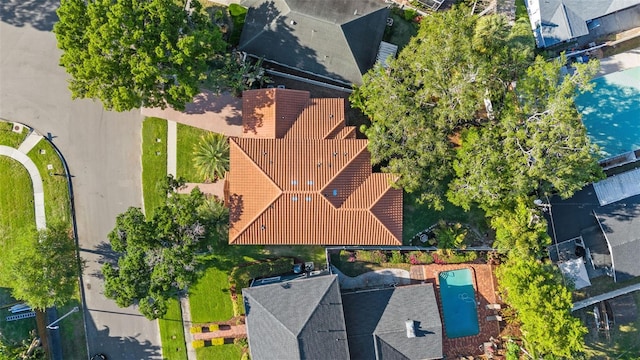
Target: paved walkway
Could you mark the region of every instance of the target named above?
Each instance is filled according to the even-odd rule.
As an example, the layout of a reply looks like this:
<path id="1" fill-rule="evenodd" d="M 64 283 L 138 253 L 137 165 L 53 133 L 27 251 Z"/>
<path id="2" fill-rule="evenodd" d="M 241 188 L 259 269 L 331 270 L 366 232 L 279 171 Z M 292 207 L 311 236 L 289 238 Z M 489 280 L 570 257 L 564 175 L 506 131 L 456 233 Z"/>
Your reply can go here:
<path id="1" fill-rule="evenodd" d="M 358 289 L 370 287 L 374 287 L 400 285 L 406 285 L 411 283 L 410 275 L 409 271 L 398 269 L 386 269 L 373 271 L 362 274 L 356 277 L 350 277 L 345 275 L 333 265 L 331 267 L 332 273 L 338 275 L 339 284 L 341 289 Z"/>
<path id="2" fill-rule="evenodd" d="M 615 290 L 576 302 L 573 304 L 572 311 L 575 311 L 597 303 L 602 301 L 611 299 L 618 296 L 624 295 L 628 293 L 640 290 L 640 284 L 635 284 L 619 289 Z"/>
<path id="3" fill-rule="evenodd" d="M 192 327 L 191 319 L 190 306 L 188 296 L 180 296 L 180 303 L 182 312 L 183 324 L 183 330 L 185 335 L 186 343 L 187 354 L 188 360 L 197 360 L 196 356 L 196 352 L 189 338 L 190 330 L 191 325 Z"/>
<path id="4" fill-rule="evenodd" d="M 0 155 L 11 157 L 21 163 L 27 170 L 31 178 L 33 186 L 36 227 L 39 231 L 46 228 L 46 220 L 44 202 L 44 196 L 42 178 L 37 167 L 31 159 L 24 153 L 14 148 L 2 145 L 0 145 Z"/>
<path id="5" fill-rule="evenodd" d="M 172 175 L 176 178 L 177 170 L 177 122 L 168 120 L 167 135 L 167 175 Z"/>
<path id="6" fill-rule="evenodd" d="M 209 332 L 205 332 L 193 334 L 194 340 L 210 340 L 216 338 L 246 338 L 247 336 L 246 327 L 244 323 L 239 325 L 232 325 L 227 329 L 221 329 L 217 331 Z"/>
<path id="7" fill-rule="evenodd" d="M 152 117 L 157 117 L 211 131 L 229 136 L 240 136 L 242 132 L 242 116 L 241 112 L 242 104 L 242 100 L 233 96 L 229 93 L 225 93 L 218 95 L 208 91 L 204 91 L 194 98 L 194 102 L 187 104 L 184 113 L 170 108 L 163 109 L 157 108 L 143 108 L 141 111 L 142 115 Z"/>
<path id="8" fill-rule="evenodd" d="M 600 59 L 600 65 L 601 65 L 599 73 L 595 76 L 602 76 L 607 74 L 632 68 L 640 66 L 640 48 L 636 48 L 629 51 L 611 56 L 606 58 Z"/>
<path id="9" fill-rule="evenodd" d="M 177 193 L 182 194 L 189 194 L 197 186 L 203 194 L 208 195 L 213 195 L 222 201 L 224 198 L 224 185 L 226 180 L 221 179 L 214 183 L 186 183 L 184 187 L 177 190 Z"/>

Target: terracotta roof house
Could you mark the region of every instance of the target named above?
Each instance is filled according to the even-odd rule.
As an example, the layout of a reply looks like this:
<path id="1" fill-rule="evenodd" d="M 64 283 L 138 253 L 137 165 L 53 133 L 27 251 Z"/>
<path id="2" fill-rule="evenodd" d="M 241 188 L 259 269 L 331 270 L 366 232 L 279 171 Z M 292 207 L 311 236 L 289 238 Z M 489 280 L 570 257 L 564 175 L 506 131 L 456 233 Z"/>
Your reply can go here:
<path id="1" fill-rule="evenodd" d="M 344 125 L 344 99 L 311 99 L 308 92 L 285 89 L 263 89 L 243 92 L 243 137 L 230 139 L 230 165 L 224 197 L 230 209 L 229 244 L 324 245 L 402 245 L 402 191 L 391 186 L 397 177 L 391 174 L 372 173 L 370 154 L 367 149 L 367 140 L 355 138 L 355 129 Z"/>
<path id="2" fill-rule="evenodd" d="M 273 63 L 320 77 L 347 84 L 361 84 L 363 74 L 374 64 L 384 32 L 389 11 L 388 6 L 383 0 L 244 0 L 239 3 L 248 9 L 239 45 L 239 50 Z"/>
<path id="3" fill-rule="evenodd" d="M 243 289 L 243 295 L 245 306 L 247 332 L 251 357 L 256 360 L 265 359 L 299 360 L 304 359 L 348 359 L 349 353 L 342 304 L 337 277 L 338 276 L 320 276 L 302 280 L 260 286 Z"/>
<path id="4" fill-rule="evenodd" d="M 340 294 L 339 283 L 336 275 L 324 275 L 243 289 L 249 345 L 252 360 L 268 359 L 299 360 L 305 359 L 360 360 L 386 360 L 439 359 L 443 357 L 442 325 L 432 283 Z"/>
<path id="5" fill-rule="evenodd" d="M 527 0 L 526 3 L 532 28 L 539 48 L 545 48 L 563 42 L 583 39 L 584 44 L 602 36 L 627 30 L 639 26 L 640 12 L 640 0 Z"/>

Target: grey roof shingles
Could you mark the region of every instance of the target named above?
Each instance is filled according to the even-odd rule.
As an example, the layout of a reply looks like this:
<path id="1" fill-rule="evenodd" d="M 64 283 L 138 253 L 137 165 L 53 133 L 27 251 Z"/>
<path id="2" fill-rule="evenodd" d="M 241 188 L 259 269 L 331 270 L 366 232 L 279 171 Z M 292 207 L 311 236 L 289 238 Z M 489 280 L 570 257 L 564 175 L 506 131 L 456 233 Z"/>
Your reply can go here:
<path id="1" fill-rule="evenodd" d="M 342 295 L 351 359 L 442 359 L 442 325 L 432 284 L 422 284 L 395 288 L 347 293 Z M 407 338 L 405 321 L 413 319 L 417 337 Z"/>
<path id="2" fill-rule="evenodd" d="M 587 22 L 624 9 L 640 4 L 640 0 L 538 0 L 540 11 L 540 18 L 541 24 L 531 24 L 534 26 L 541 25 L 538 36 L 539 45 L 547 47 L 560 42 L 589 34 Z M 540 35 L 545 39 L 539 39 Z"/>
<path id="3" fill-rule="evenodd" d="M 385 26 L 389 10 L 384 2 L 379 0 L 245 0 L 240 3 L 249 8 L 240 41 L 239 49 L 248 53 L 285 66 L 345 83 L 361 84 L 363 74 L 374 64 Z"/>
<path id="4" fill-rule="evenodd" d="M 265 359 L 294 360 L 303 359 L 347 359 L 349 354 L 342 303 L 336 275 L 332 275 L 243 289 L 246 314 L 246 321 L 251 358 L 256 360 Z"/>
<path id="5" fill-rule="evenodd" d="M 623 281 L 640 275 L 640 263 L 637 255 L 640 248 L 640 195 L 636 195 L 628 198 L 599 208 L 594 210 L 601 227 L 610 246 L 612 259 L 617 281 Z"/>

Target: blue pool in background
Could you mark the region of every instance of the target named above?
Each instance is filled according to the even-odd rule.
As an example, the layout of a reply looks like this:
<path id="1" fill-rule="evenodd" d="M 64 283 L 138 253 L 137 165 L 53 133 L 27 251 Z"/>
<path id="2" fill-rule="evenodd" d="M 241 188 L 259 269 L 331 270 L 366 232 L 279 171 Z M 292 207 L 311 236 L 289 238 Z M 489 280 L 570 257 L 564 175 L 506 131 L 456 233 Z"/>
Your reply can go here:
<path id="1" fill-rule="evenodd" d="M 597 144 L 600 148 L 603 159 L 640 149 L 640 67 L 630 69 L 609 74 L 592 80 L 595 86 L 593 92 L 578 94 L 575 100 L 577 109 L 581 112 L 583 124 L 584 124 L 591 142 Z"/>
<path id="2" fill-rule="evenodd" d="M 439 283 L 443 314 L 444 316 L 445 331 L 448 338 L 457 338 L 476 335 L 479 333 L 478 313 L 477 314 L 475 291 L 473 285 L 472 273 L 470 269 L 455 270 L 442 272 L 439 273 Z"/>

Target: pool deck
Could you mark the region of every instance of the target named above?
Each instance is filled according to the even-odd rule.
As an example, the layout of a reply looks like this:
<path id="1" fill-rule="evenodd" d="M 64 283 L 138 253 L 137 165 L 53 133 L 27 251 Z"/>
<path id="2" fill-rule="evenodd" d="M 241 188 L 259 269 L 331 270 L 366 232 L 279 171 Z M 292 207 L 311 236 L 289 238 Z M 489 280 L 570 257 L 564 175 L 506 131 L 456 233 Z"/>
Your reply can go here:
<path id="1" fill-rule="evenodd" d="M 612 73 L 637 67 L 640 67 L 640 48 L 636 48 L 625 52 L 605 58 L 600 59 L 600 70 L 596 76 L 597 77 L 603 76 Z"/>
<path id="2" fill-rule="evenodd" d="M 483 343 L 488 342 L 491 337 L 498 338 L 501 329 L 499 322 L 485 320 L 489 316 L 497 314 L 496 310 L 488 310 L 486 305 L 490 304 L 501 303 L 500 299 L 497 293 L 497 283 L 493 273 L 496 266 L 483 264 L 432 264 L 428 265 L 418 265 L 410 267 L 410 276 L 413 281 L 424 281 L 432 283 L 437 287 L 439 286 L 438 277 L 439 272 L 468 268 L 472 269 L 474 274 L 474 286 L 479 304 L 477 308 L 480 332 L 478 335 L 452 339 L 446 338 L 446 332 L 443 330 L 443 352 L 446 358 L 457 358 L 461 356 L 478 355 L 484 354 L 480 347 Z M 436 290 L 436 297 L 439 304 L 441 319 L 444 319 L 442 311 L 440 292 Z"/>

